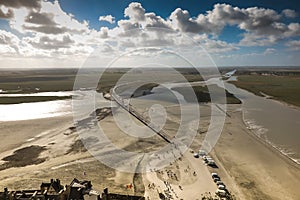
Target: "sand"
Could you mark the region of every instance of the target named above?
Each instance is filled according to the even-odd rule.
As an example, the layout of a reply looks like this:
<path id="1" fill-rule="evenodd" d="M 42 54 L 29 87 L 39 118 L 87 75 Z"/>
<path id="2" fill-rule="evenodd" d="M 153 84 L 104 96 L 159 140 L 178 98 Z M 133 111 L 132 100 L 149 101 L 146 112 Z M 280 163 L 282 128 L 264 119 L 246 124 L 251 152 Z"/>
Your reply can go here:
<path id="1" fill-rule="evenodd" d="M 224 182 L 229 184 L 229 187 L 242 199 L 299 199 L 300 193 L 299 189 L 300 179 L 300 166 L 284 156 L 268 144 L 264 143 L 261 139 L 257 138 L 255 134 L 248 130 L 242 119 L 242 114 L 239 106 L 233 105 L 228 107 L 231 118 L 227 118 L 223 132 L 219 140 L 212 153 L 214 158 L 219 161 L 220 170 L 216 170 L 224 178 Z"/>
<path id="2" fill-rule="evenodd" d="M 32 145 L 39 145 L 48 148 L 39 156 L 47 159 L 46 161 L 37 165 L 29 165 L 24 167 L 12 168 L 0 171 L 0 190 L 7 186 L 10 190 L 21 189 L 38 188 L 42 181 L 47 181 L 51 178 L 60 178 L 65 185 L 75 178 L 91 180 L 96 190 L 101 191 L 107 186 L 110 192 L 128 194 L 144 194 L 147 199 L 157 199 L 159 194 L 170 195 L 175 199 L 201 199 L 202 195 L 209 192 L 213 194 L 217 187 L 210 177 L 211 172 L 219 173 L 228 190 L 234 194 L 237 199 L 293 199 L 297 200 L 300 195 L 298 188 L 300 184 L 300 171 L 298 166 L 268 145 L 262 142 L 252 133 L 247 129 L 242 119 L 241 105 L 229 105 L 229 112 L 231 117 L 227 117 L 226 123 L 222 134 L 211 155 L 216 161 L 219 168 L 211 168 L 205 165 L 201 159 L 194 158 L 192 153 L 187 151 L 180 160 L 176 160 L 172 165 L 157 172 L 144 173 L 138 178 L 132 173 L 119 172 L 104 165 L 91 156 L 88 151 L 67 153 L 71 146 L 78 138 L 75 133 L 70 134 L 68 127 L 74 126 L 72 116 L 64 116 L 45 119 L 0 123 L 1 132 L 0 149 L 0 159 L 13 153 L 17 149 Z M 149 141 L 127 136 L 124 141 L 124 134 L 114 122 L 112 116 L 107 116 L 100 123 L 103 128 L 109 131 L 108 136 L 118 147 L 137 152 L 156 149 L 166 144 L 159 136 L 153 136 L 154 147 Z M 209 123 L 209 116 L 206 111 L 210 107 L 206 105 L 202 114 L 200 131 L 190 149 L 198 151 Z M 139 184 L 132 189 L 126 189 L 126 185 L 132 183 Z M 170 178 L 167 174 L 168 170 L 179 179 Z M 173 131 L 171 122 L 167 127 L 169 131 Z M 139 187 L 142 179 L 144 187 Z M 176 121 L 175 113 L 171 118 Z"/>

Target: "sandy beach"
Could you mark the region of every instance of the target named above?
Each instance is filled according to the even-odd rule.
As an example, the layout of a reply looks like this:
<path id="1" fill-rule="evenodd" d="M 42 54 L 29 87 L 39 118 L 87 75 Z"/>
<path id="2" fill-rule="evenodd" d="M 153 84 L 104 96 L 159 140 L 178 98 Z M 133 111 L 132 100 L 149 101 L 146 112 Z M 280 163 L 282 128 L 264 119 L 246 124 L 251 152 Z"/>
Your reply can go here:
<path id="1" fill-rule="evenodd" d="M 139 174 L 119 172 L 99 162 L 81 147 L 79 151 L 70 150 L 72 146 L 78 139 L 78 135 L 68 129 L 74 125 L 71 115 L 43 119 L 0 123 L 2 140 L 0 142 L 1 151 L 0 155 L 1 159 L 12 154 L 15 150 L 34 145 L 47 148 L 38 157 L 45 158 L 44 162 L 34 165 L 29 165 L 22 167 L 16 167 L 0 170 L 0 189 L 4 188 L 15 189 L 38 188 L 40 183 L 51 178 L 60 178 L 64 183 L 68 183 L 74 178 L 91 180 L 96 190 L 101 191 L 107 186 L 111 192 L 120 193 L 142 195 L 149 199 L 158 199 L 160 193 L 175 199 L 199 199 L 204 195 L 214 194 L 217 187 L 211 178 L 210 173 L 217 172 L 229 190 L 238 199 L 297 199 L 300 194 L 297 188 L 300 183 L 299 167 L 274 149 L 264 143 L 245 127 L 242 117 L 241 105 L 228 105 L 228 111 L 231 117 L 227 117 L 223 132 L 211 155 L 216 161 L 218 168 L 211 168 L 205 165 L 201 158 L 194 158 L 192 153 L 188 151 L 171 165 L 159 171 Z M 164 141 L 156 135 L 148 139 L 138 139 L 124 134 L 115 123 L 113 117 L 109 115 L 104 118 L 99 123 L 103 129 L 108 130 L 107 135 L 116 146 L 133 152 L 150 151 L 166 145 Z M 209 104 L 201 107 L 202 114 L 200 130 L 193 143 L 190 150 L 198 151 L 209 123 Z M 177 110 L 172 107 L 174 113 L 169 117 L 176 121 Z M 174 122 L 167 125 L 169 131 L 173 131 Z M 127 189 L 126 185 L 131 183 L 134 185 L 133 189 Z"/>
<path id="2" fill-rule="evenodd" d="M 300 195 L 299 189 L 297 189 L 300 182 L 300 167 L 288 158 L 284 156 L 278 151 L 258 138 L 254 133 L 247 129 L 242 117 L 242 113 L 238 106 L 234 105 L 229 105 L 229 113 L 231 114 L 231 118 L 227 118 L 223 132 L 212 154 L 215 159 L 219 160 L 220 169 L 218 171 L 224 179 L 225 184 L 227 179 L 232 179 L 227 181 L 232 185 L 230 188 L 242 199 L 298 199 Z"/>

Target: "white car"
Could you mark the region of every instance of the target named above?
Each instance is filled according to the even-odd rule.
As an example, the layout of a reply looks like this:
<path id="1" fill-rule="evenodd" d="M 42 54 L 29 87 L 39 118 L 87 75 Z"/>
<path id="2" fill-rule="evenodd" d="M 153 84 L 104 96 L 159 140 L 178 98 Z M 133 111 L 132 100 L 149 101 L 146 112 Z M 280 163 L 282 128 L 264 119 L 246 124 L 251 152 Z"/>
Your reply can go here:
<path id="1" fill-rule="evenodd" d="M 219 196 L 221 197 L 225 197 L 226 195 L 226 191 L 225 190 L 217 189 L 215 193 Z"/>
<path id="2" fill-rule="evenodd" d="M 199 150 L 199 155 L 203 157 L 204 156 L 206 156 L 206 152 L 203 150 Z"/>
<path id="3" fill-rule="evenodd" d="M 195 158 L 199 158 L 199 154 L 197 153 L 195 153 L 194 156 Z"/>
<path id="4" fill-rule="evenodd" d="M 221 181 L 217 181 L 216 184 L 219 185 L 223 185 L 225 184 Z"/>
<path id="5" fill-rule="evenodd" d="M 225 190 L 226 186 L 225 188 L 225 185 L 218 185 L 218 189 L 223 190 Z"/>
<path id="6" fill-rule="evenodd" d="M 212 178 L 219 178 L 218 174 L 216 173 L 211 173 Z"/>

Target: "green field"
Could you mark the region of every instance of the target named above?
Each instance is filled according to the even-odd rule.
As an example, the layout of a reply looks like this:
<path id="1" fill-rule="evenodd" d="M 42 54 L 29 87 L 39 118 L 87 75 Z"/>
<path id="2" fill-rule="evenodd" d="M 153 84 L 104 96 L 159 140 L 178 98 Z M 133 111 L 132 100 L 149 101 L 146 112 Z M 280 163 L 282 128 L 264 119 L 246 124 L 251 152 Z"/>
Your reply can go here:
<path id="1" fill-rule="evenodd" d="M 253 93 L 257 95 L 262 96 L 261 92 L 268 95 L 277 100 L 285 102 L 296 106 L 300 106 L 300 75 L 292 75 L 294 74 L 282 76 L 272 75 L 254 75 L 244 75 L 238 76 L 238 81 L 232 81 L 231 83 L 235 85 L 240 88 L 244 89 Z"/>
<path id="2" fill-rule="evenodd" d="M 142 71 L 137 71 L 127 74 L 126 73 L 129 69 L 109 69 L 103 72 L 102 69 L 86 69 L 80 73 L 80 75 L 77 74 L 78 69 L 48 69 L 38 70 L 34 69 L 30 70 L 12 70 L 9 69 L 5 70 L 0 70 L 0 89 L 4 91 L 6 94 L 48 92 L 65 91 L 69 91 L 86 88 L 94 88 L 99 92 L 108 93 L 112 87 L 114 87 L 119 80 L 125 74 L 126 74 L 126 81 L 142 81 L 146 77 L 150 77 L 150 80 L 154 82 L 165 81 L 161 79 L 164 78 L 166 82 L 172 81 L 176 81 L 176 74 L 166 69 L 146 69 Z M 57 100 L 66 99 L 71 97 L 37 96 L 35 97 L 32 96 L 28 97 L 0 97 L 0 104 L 10 104 L 34 102 Z M 180 72 L 189 81 L 199 81 L 203 78 L 195 71 L 191 71 L 188 69 L 181 69 Z M 81 83 L 74 86 L 75 81 L 78 77 Z M 98 81 L 98 84 L 93 83 L 94 80 Z M 143 91 L 143 88 L 139 89 Z"/>
<path id="3" fill-rule="evenodd" d="M 24 96 L 22 97 L 0 97 L 0 104 L 17 104 L 22 103 L 39 102 L 48 101 L 59 100 L 70 99 L 73 97 L 69 96 Z"/>
<path id="4" fill-rule="evenodd" d="M 232 104 L 240 104 L 241 102 L 240 100 L 226 90 L 225 91 L 221 88 L 216 85 L 212 85 L 209 89 L 211 90 L 209 91 L 207 86 L 194 86 L 192 87 L 195 93 L 197 101 L 200 103 L 202 102 L 203 103 L 211 102 L 211 95 L 213 95 L 215 97 L 214 102 L 215 103 L 225 104 L 223 103 Z M 195 101 L 190 95 L 188 90 L 184 87 L 176 87 L 172 89 L 178 92 L 183 95 L 186 101 L 190 102 L 194 102 Z M 224 97 L 223 99 L 224 92 L 226 96 L 226 99 Z"/>

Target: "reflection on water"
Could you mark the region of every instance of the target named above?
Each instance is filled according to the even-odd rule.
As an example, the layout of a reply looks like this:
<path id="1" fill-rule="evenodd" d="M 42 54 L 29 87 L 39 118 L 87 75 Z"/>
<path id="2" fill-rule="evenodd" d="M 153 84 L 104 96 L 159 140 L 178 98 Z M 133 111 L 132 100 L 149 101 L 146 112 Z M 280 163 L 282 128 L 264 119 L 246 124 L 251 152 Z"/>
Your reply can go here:
<path id="1" fill-rule="evenodd" d="M 73 99 L 61 100 L 50 101 L 40 102 L 24 103 L 16 104 L 10 104 L 0 105 L 0 121 L 12 121 L 27 120 L 44 118 L 60 116 L 74 113 L 72 105 L 76 102 L 82 106 L 77 106 L 78 110 L 75 111 L 75 113 L 84 117 L 88 116 L 93 110 L 86 109 L 87 105 L 94 104 L 93 109 L 98 107 L 111 106 L 110 102 L 104 99 L 102 94 L 100 94 L 94 91 L 63 91 L 59 92 L 45 92 L 30 94 L 0 94 L 0 97 L 3 96 L 9 97 L 24 96 L 73 96 Z"/>
<path id="2" fill-rule="evenodd" d="M 0 121 L 10 121 L 27 120 L 43 118 L 54 117 L 64 115 L 71 113 L 72 109 L 71 104 L 72 102 L 69 98 L 68 100 L 64 100 L 50 101 L 40 102 L 24 103 L 16 104 L 0 105 Z M 13 97 L 34 96 L 55 96 L 59 97 L 64 96 L 71 96 L 76 94 L 72 91 L 60 91 L 58 92 L 41 92 L 25 94 L 6 94 L 4 93 L 0 94 L 0 97 Z"/>
<path id="3" fill-rule="evenodd" d="M 30 103 L 13 104 L 5 105 L 0 105 L 0 121 L 12 121 L 25 120 L 32 119 L 45 118 L 59 116 L 66 114 L 71 112 L 71 100 L 59 100 L 57 101 L 38 102 Z"/>
<path id="4" fill-rule="evenodd" d="M 70 96 L 75 95 L 75 92 L 71 91 L 67 91 L 51 92 L 40 92 L 36 93 L 20 94 L 22 93 L 11 94 L 1 93 L 1 89 L 0 92 L 0 97 L 15 97 L 32 96 L 57 96 L 55 97 Z"/>

